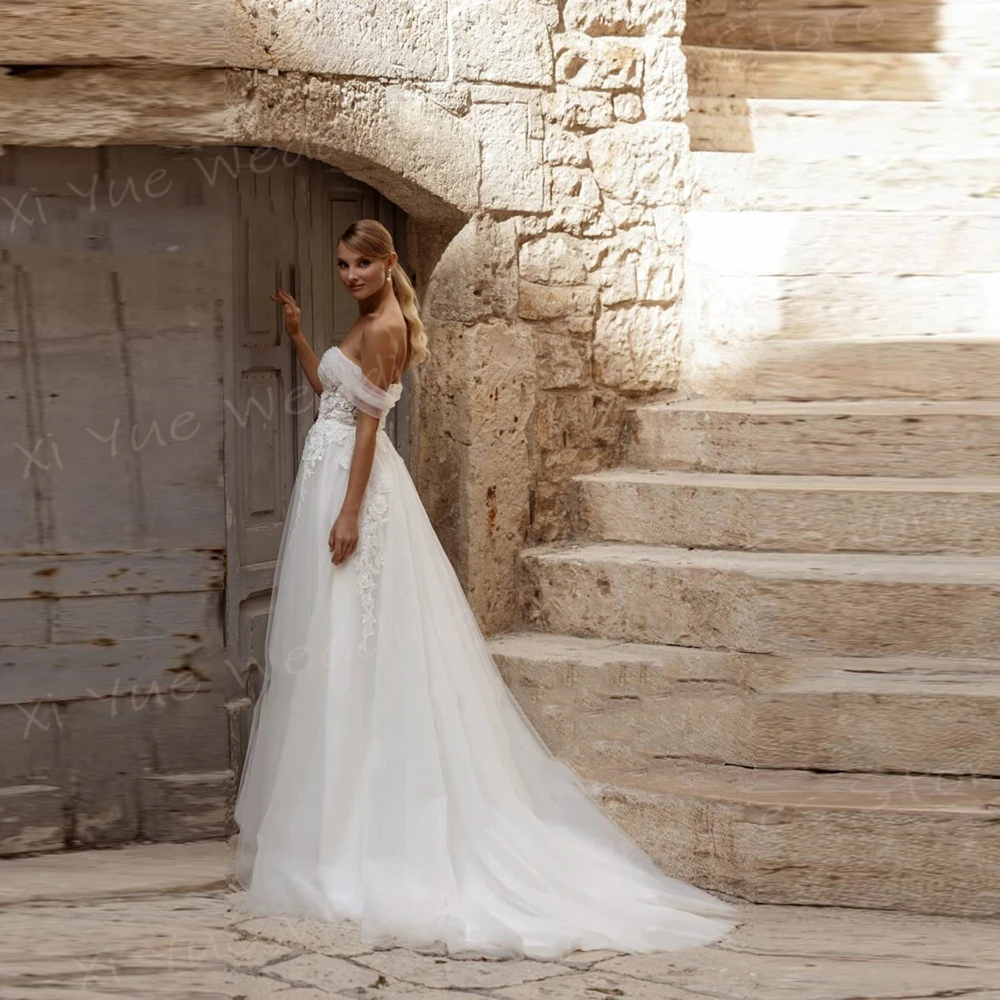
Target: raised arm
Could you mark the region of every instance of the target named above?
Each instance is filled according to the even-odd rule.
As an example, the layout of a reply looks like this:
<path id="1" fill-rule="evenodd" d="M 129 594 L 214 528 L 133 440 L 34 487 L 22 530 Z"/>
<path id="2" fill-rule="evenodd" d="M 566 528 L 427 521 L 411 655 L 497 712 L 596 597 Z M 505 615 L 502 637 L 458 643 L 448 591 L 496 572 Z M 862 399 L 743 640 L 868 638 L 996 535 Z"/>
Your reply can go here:
<path id="1" fill-rule="evenodd" d="M 301 327 L 301 311 L 295 300 L 289 293 L 280 290 L 274 295 L 270 298 L 283 306 L 285 330 L 293 344 L 296 354 L 307 380 L 317 394 L 322 394 L 323 387 L 318 375 L 319 358 L 309 344 Z"/>

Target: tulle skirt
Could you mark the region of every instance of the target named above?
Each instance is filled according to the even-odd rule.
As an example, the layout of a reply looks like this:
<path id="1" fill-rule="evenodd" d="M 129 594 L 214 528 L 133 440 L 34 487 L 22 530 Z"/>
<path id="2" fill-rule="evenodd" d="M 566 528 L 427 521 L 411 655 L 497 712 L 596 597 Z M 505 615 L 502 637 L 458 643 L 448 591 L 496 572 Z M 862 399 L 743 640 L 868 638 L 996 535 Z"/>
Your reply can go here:
<path id="1" fill-rule="evenodd" d="M 243 904 L 252 913 L 357 921 L 365 942 L 551 959 L 581 948 L 642 952 L 692 947 L 719 940 L 737 924 L 735 906 L 661 872 L 588 795 L 578 775 L 551 754 L 503 682 L 446 554 L 431 525 L 405 464 L 382 429 L 360 519 L 358 549 L 335 567 L 326 542 L 346 492 L 354 429 L 319 420 L 311 431 L 293 490 L 277 564 L 266 643 L 265 683 L 256 708 L 236 807 L 238 876 L 247 889 Z"/>

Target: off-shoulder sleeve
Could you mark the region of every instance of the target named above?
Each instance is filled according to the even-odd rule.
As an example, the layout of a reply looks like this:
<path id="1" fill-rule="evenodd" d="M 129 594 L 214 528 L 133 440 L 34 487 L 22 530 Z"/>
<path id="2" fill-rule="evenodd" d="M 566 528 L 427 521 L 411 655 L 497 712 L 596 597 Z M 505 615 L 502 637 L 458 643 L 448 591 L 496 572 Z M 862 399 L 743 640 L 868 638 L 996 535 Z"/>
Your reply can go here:
<path id="1" fill-rule="evenodd" d="M 386 389 L 377 386 L 366 376 L 359 366 L 349 359 L 341 351 L 332 351 L 330 356 L 334 371 L 344 393 L 360 411 L 378 418 L 387 413 L 398 400 L 402 391 L 402 383 L 395 383 Z"/>

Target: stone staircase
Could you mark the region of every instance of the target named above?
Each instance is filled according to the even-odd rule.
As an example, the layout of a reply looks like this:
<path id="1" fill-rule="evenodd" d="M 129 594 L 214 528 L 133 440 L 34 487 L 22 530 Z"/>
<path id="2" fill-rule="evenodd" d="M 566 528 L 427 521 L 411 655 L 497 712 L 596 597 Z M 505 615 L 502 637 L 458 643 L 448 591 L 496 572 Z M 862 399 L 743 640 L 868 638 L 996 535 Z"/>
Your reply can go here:
<path id="1" fill-rule="evenodd" d="M 637 404 L 629 413 L 619 468 L 576 477 L 567 496 L 575 535 L 570 541 L 525 549 L 520 566 L 525 631 L 494 637 L 491 648 L 508 685 L 551 750 L 578 769 L 605 807 L 666 871 L 719 892 L 758 902 L 883 908 L 966 916 L 1000 916 L 1000 755 L 1000 220 L 1000 86 L 989 62 L 932 51 L 935 4 L 865 4 L 886 14 L 880 48 L 845 29 L 831 44 L 756 52 L 763 14 L 779 12 L 782 32 L 815 25 L 821 9 L 807 2 L 728 3 L 728 35 L 710 3 L 690 0 L 688 58 L 695 185 L 688 225 L 682 391 L 674 399 Z M 993 18 L 1000 6 L 957 2 L 953 24 L 980 11 Z"/>

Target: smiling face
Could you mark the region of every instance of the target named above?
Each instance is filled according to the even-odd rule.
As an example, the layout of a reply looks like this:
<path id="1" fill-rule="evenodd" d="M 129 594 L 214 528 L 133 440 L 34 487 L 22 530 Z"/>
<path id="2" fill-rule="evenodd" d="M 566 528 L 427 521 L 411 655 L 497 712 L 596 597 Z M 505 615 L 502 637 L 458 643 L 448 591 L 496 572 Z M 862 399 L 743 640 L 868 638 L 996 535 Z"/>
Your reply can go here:
<path id="1" fill-rule="evenodd" d="M 339 278 L 354 298 L 363 299 L 371 295 L 384 285 L 387 280 L 387 272 L 392 263 L 393 254 L 386 260 L 355 253 L 341 242 L 337 245 L 336 260 L 336 267 Z"/>

